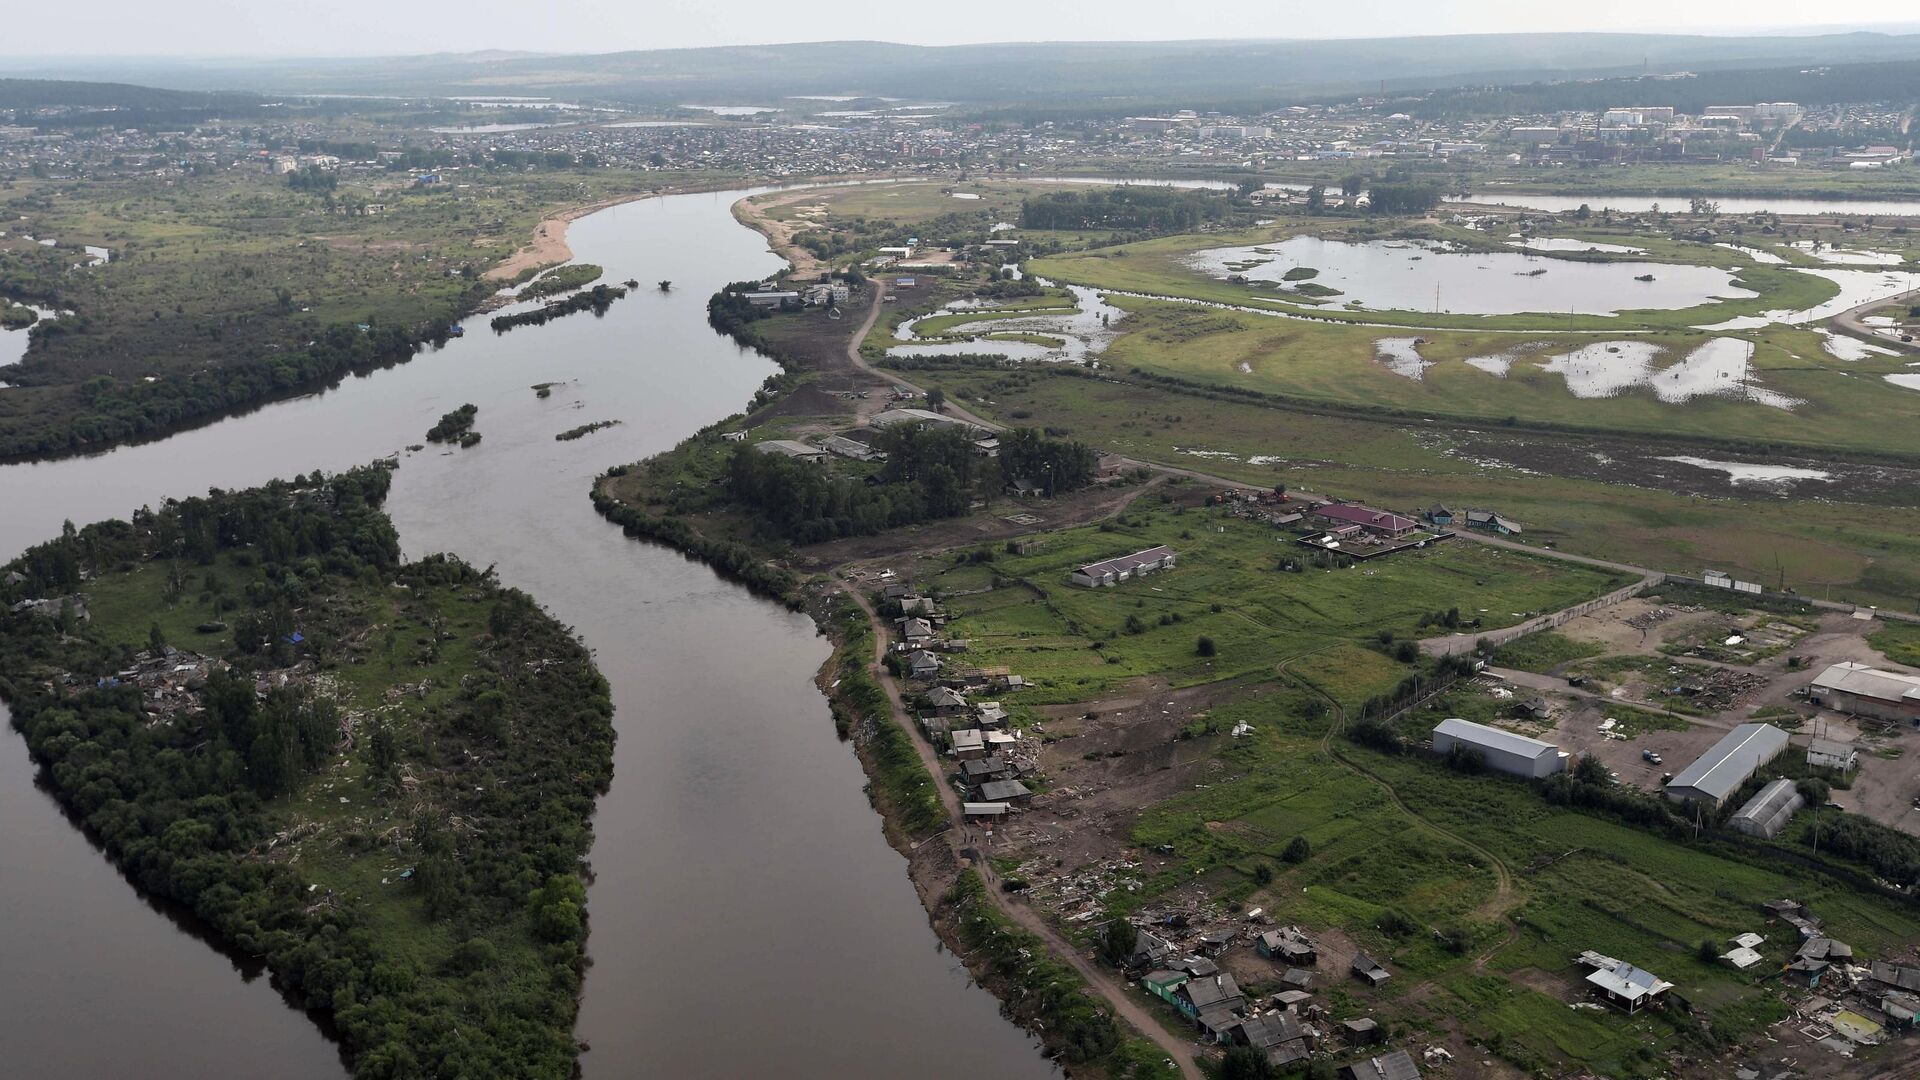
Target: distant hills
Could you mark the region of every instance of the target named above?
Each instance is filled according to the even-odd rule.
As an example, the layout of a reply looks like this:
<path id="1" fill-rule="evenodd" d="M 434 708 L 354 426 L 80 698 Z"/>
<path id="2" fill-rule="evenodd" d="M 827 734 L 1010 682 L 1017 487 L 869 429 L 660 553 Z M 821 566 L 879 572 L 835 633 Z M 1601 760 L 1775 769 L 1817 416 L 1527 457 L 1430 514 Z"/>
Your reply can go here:
<path id="1" fill-rule="evenodd" d="M 456 95 L 522 95 L 637 104 L 774 103 L 789 95 L 845 94 L 959 102 L 986 106 L 1045 105 L 1118 110 L 1153 104 L 1215 105 L 1246 102 L 1272 103 L 1384 90 L 1391 92 L 1640 75 L 1685 70 L 1697 72 L 1920 60 L 1920 35 L 1857 32 L 1804 36 L 1715 37 L 1698 35 L 1566 33 L 1336 40 L 1029 43 L 927 47 L 861 41 L 564 55 L 500 52 L 376 58 L 236 60 L 36 59 L 0 60 L 0 74 L 138 83 L 184 91 L 247 91 L 261 94 Z"/>

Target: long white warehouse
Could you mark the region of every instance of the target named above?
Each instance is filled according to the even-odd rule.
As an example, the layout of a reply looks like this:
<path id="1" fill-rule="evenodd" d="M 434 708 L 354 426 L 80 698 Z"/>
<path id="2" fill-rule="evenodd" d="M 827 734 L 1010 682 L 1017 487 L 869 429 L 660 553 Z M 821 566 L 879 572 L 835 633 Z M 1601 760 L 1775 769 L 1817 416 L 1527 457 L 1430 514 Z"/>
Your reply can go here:
<path id="1" fill-rule="evenodd" d="M 1553 744 L 1458 718 L 1448 718 L 1433 729 L 1432 744 L 1435 752 L 1443 754 L 1458 745 L 1481 753 L 1488 769 L 1530 778 L 1540 778 L 1565 770 L 1569 755 Z"/>
<path id="2" fill-rule="evenodd" d="M 1786 732 L 1763 723 L 1745 723 L 1736 727 L 1674 778 L 1666 788 L 1667 798 L 1677 801 L 1695 801 L 1721 804 L 1752 775 L 1786 748 L 1790 739 Z"/>

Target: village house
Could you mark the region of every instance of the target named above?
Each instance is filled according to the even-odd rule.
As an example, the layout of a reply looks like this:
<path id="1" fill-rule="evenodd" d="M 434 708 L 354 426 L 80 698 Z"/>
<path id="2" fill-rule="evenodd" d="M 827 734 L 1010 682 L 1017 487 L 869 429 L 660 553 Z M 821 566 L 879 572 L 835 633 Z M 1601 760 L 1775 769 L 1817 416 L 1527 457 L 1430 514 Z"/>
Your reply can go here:
<path id="1" fill-rule="evenodd" d="M 898 620 L 902 639 L 910 643 L 919 643 L 934 636 L 934 630 L 928 619 L 921 617 L 904 617 Z"/>
<path id="2" fill-rule="evenodd" d="M 1379 987 L 1388 981 L 1391 975 L 1385 968 L 1365 953 L 1361 952 L 1355 955 L 1350 965 L 1350 969 L 1354 977 L 1374 987 Z"/>
<path id="3" fill-rule="evenodd" d="M 1631 1013 L 1660 1001 L 1673 985 L 1644 970 L 1626 962 L 1589 951 L 1577 958 L 1579 963 L 1594 970 L 1584 980 L 1598 997 Z"/>
<path id="4" fill-rule="evenodd" d="M 1171 943 L 1144 929 L 1136 929 L 1133 948 L 1128 960 L 1127 967 L 1131 970 L 1137 970 L 1144 967 L 1160 965 L 1175 955 L 1176 951 Z"/>
<path id="5" fill-rule="evenodd" d="M 979 785 L 977 791 L 978 798 L 982 801 L 1005 803 L 1017 807 L 1026 807 L 1031 803 L 1032 793 L 1020 780 L 1000 780 L 987 782 Z"/>
<path id="6" fill-rule="evenodd" d="M 1464 517 L 1467 527 L 1504 536 L 1519 535 L 1523 532 L 1522 526 L 1492 510 L 1481 510 L 1469 509 Z"/>
<path id="7" fill-rule="evenodd" d="M 1176 553 L 1168 547 L 1158 546 L 1129 555 L 1082 566 L 1072 572 L 1070 579 L 1073 584 L 1085 587 L 1097 587 L 1113 585 L 1156 570 L 1170 569 L 1176 565 Z"/>
<path id="8" fill-rule="evenodd" d="M 986 757 L 986 750 L 981 732 L 976 729 L 960 729 L 950 732 L 951 750 L 954 756 L 967 764 Z"/>
<path id="9" fill-rule="evenodd" d="M 1218 1042 L 1225 1037 L 1227 1031 L 1237 1020 L 1237 1013 L 1245 1007 L 1247 1001 L 1230 973 L 1218 973 L 1210 976 L 1190 978 L 1173 991 L 1173 1005 Z"/>
<path id="10" fill-rule="evenodd" d="M 925 698 L 928 709 L 938 716 L 949 717 L 962 715 L 971 710 L 965 697 L 957 691 L 947 686 L 935 686 L 926 693 Z"/>
<path id="11" fill-rule="evenodd" d="M 1421 1073 L 1409 1053 L 1404 1050 L 1396 1050 L 1343 1066 L 1337 1074 L 1340 1080 L 1421 1080 Z"/>
<path id="12" fill-rule="evenodd" d="M 1857 765 L 1858 749 L 1851 743 L 1819 737 L 1815 737 L 1810 743 L 1807 754 L 1807 763 L 1813 767 L 1834 769 L 1843 772 L 1851 772 Z"/>
<path id="13" fill-rule="evenodd" d="M 1012 767 L 1002 756 L 989 756 L 962 761 L 960 768 L 961 777 L 969 787 L 977 787 L 988 782 L 1011 779 L 1014 775 Z"/>
<path id="14" fill-rule="evenodd" d="M 915 679 L 928 679 L 938 674 L 940 665 L 939 658 L 932 653 L 924 650 L 916 650 L 908 654 L 905 663 L 905 668 L 909 677 Z"/>
<path id="15" fill-rule="evenodd" d="M 1267 1012 L 1239 1020 L 1227 1029 L 1228 1040 L 1235 1045 L 1251 1047 L 1267 1054 L 1269 1062 L 1276 1067 L 1283 1068 L 1307 1059 L 1311 1048 L 1311 1033 L 1292 1012 Z"/>
<path id="16" fill-rule="evenodd" d="M 1329 503 L 1315 508 L 1312 512 L 1315 517 L 1334 523 L 1338 526 L 1358 526 L 1368 532 L 1391 538 L 1398 538 L 1414 531 L 1418 524 L 1413 520 L 1393 513 L 1377 510 L 1357 504 Z"/>
<path id="17" fill-rule="evenodd" d="M 1295 965 L 1312 966 L 1317 962 L 1317 953 L 1315 944 L 1307 935 L 1296 927 L 1288 926 L 1264 932 L 1256 940 L 1256 950 L 1261 956 Z"/>

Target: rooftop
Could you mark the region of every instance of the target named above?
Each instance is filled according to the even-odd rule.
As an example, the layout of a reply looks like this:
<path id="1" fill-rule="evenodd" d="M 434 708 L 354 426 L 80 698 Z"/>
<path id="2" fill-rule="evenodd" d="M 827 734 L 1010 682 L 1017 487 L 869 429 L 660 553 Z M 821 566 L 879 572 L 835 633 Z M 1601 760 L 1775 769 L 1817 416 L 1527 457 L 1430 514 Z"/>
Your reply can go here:
<path id="1" fill-rule="evenodd" d="M 1559 753 L 1556 745 L 1489 726 L 1457 718 L 1448 718 L 1434 728 L 1434 735 L 1443 734 L 1470 744 L 1489 748 L 1531 759 L 1547 753 Z"/>
<path id="2" fill-rule="evenodd" d="M 1832 665 L 1815 678 L 1811 685 L 1815 689 L 1826 689 L 1886 701 L 1920 704 L 1920 677 L 1876 669 L 1854 662 L 1843 662 Z"/>
<path id="3" fill-rule="evenodd" d="M 1671 781 L 1668 789 L 1692 788 L 1722 801 L 1760 766 L 1778 754 L 1788 743 L 1788 736 L 1784 731 L 1763 723 L 1746 723 L 1736 727 Z"/>

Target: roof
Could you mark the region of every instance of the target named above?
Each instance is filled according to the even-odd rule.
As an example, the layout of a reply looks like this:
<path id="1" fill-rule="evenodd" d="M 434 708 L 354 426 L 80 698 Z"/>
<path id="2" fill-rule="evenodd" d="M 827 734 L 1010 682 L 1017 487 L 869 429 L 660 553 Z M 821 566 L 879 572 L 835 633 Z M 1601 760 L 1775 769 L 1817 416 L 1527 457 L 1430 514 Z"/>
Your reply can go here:
<path id="1" fill-rule="evenodd" d="M 964 802 L 963 807 L 964 815 L 970 817 L 993 816 L 1002 816 L 1008 813 L 1010 807 L 1004 802 Z"/>
<path id="2" fill-rule="evenodd" d="M 1470 745 L 1498 751 L 1530 759 L 1536 759 L 1547 753 L 1558 754 L 1558 747 L 1554 744 L 1508 732 L 1497 728 L 1457 718 L 1448 718 L 1434 728 L 1434 735 L 1445 735 Z"/>
<path id="3" fill-rule="evenodd" d="M 1344 1069 L 1358 1080 L 1421 1080 L 1421 1075 L 1411 1056 L 1404 1050 L 1396 1050 L 1347 1065 Z"/>
<path id="4" fill-rule="evenodd" d="M 942 424 L 961 424 L 958 419 L 930 410 L 915 408 L 903 408 L 883 411 L 872 416 L 868 421 L 869 426 L 879 428 L 903 424 L 937 423 Z"/>
<path id="5" fill-rule="evenodd" d="M 1110 573 L 1130 572 L 1157 563 L 1164 558 L 1176 554 L 1167 546 L 1157 546 L 1128 555 L 1084 565 L 1078 568 L 1078 572 L 1095 577 Z"/>
<path id="6" fill-rule="evenodd" d="M 1031 791 L 1019 780 L 1007 780 L 1005 781 L 993 781 L 982 784 L 980 788 L 980 795 L 984 800 L 999 801 L 1031 796 Z"/>
<path id="7" fill-rule="evenodd" d="M 1881 961 L 1873 961 L 1870 966 L 1871 978 L 1878 982 L 1910 991 L 1920 991 L 1920 968 L 1905 967 Z"/>
<path id="8" fill-rule="evenodd" d="M 1782 778 L 1769 783 L 1732 816 L 1729 823 L 1736 828 L 1748 824 L 1762 831 L 1768 836 L 1774 835 L 1805 803 L 1793 780 Z"/>
<path id="9" fill-rule="evenodd" d="M 754 444 L 754 449 L 764 453 L 777 453 L 791 457 L 811 457 L 820 456 L 824 451 L 797 440 L 767 440 Z"/>
<path id="10" fill-rule="evenodd" d="M 961 772 L 969 776 L 982 775 L 991 775 L 1010 771 L 1010 766 L 1003 757 L 996 755 L 984 758 L 965 761 L 961 763 Z"/>
<path id="11" fill-rule="evenodd" d="M 1672 988 L 1673 984 L 1660 979 L 1651 973 L 1623 961 L 1613 968 L 1602 967 L 1587 975 L 1587 982 L 1615 996 L 1634 1002 L 1653 996 Z"/>
<path id="12" fill-rule="evenodd" d="M 1363 951 L 1355 954 L 1351 962 L 1351 968 L 1355 973 L 1368 974 L 1378 973 L 1384 975 L 1390 974 L 1385 968 Z"/>
<path id="13" fill-rule="evenodd" d="M 950 739 L 955 750 L 970 748 L 982 748 L 984 744 L 983 734 L 977 729 L 959 729 L 951 732 Z"/>
<path id="14" fill-rule="evenodd" d="M 1228 1003 L 1242 996 L 1231 974 L 1221 973 L 1208 977 L 1191 979 L 1181 987 L 1185 995 L 1197 1011 L 1206 1011 L 1212 1006 Z"/>
<path id="15" fill-rule="evenodd" d="M 1736 727 L 1676 776 L 1668 786 L 1668 790 L 1691 788 L 1723 801 L 1758 768 L 1778 754 L 1789 743 L 1786 732 L 1765 723 L 1746 723 Z"/>
<path id="16" fill-rule="evenodd" d="M 1411 519 L 1395 514 L 1355 504 L 1336 504 L 1319 505 L 1314 512 L 1320 516 L 1353 524 L 1394 531 L 1402 531 L 1414 528 L 1417 523 Z"/>
<path id="17" fill-rule="evenodd" d="M 1829 667 L 1813 680 L 1811 687 L 1816 690 L 1826 689 L 1884 701 L 1920 705 L 1920 677 L 1876 669 L 1855 662 L 1842 662 Z"/>
<path id="18" fill-rule="evenodd" d="M 1243 1019 L 1236 1026 L 1249 1046 L 1265 1049 L 1303 1037 L 1305 1033 L 1297 1017 L 1290 1012 L 1270 1012 Z"/>
<path id="19" fill-rule="evenodd" d="M 1856 754 L 1856 749 L 1853 743 L 1819 737 L 1814 737 L 1809 744 L 1809 753 L 1838 758 L 1846 758 Z"/>

